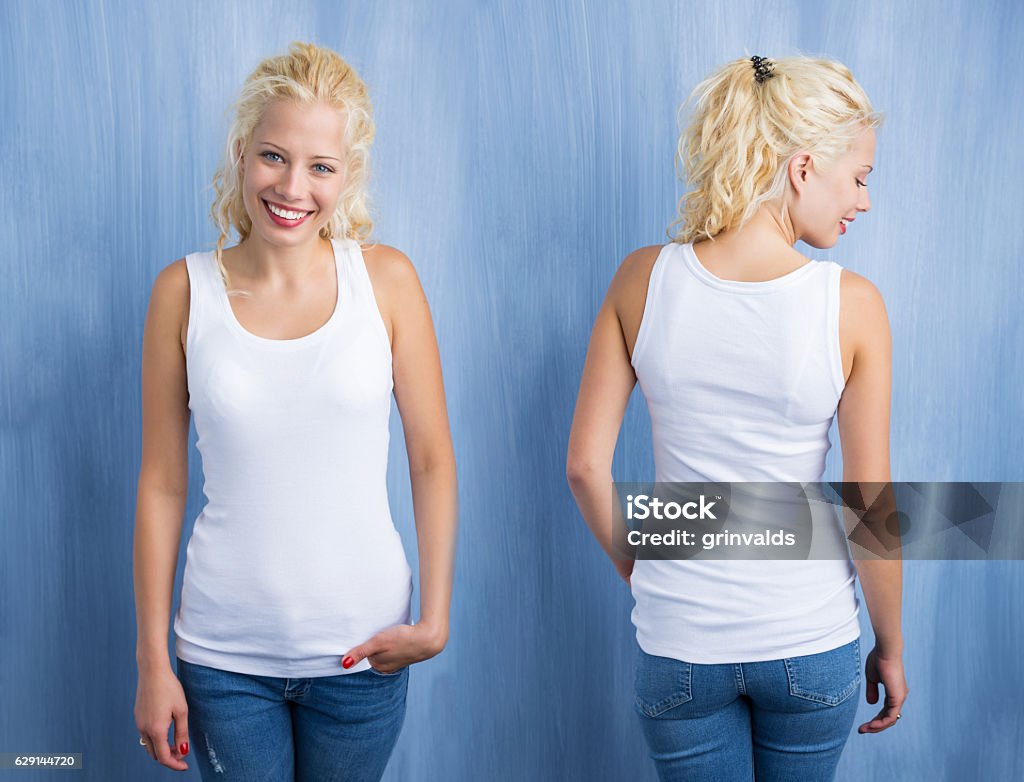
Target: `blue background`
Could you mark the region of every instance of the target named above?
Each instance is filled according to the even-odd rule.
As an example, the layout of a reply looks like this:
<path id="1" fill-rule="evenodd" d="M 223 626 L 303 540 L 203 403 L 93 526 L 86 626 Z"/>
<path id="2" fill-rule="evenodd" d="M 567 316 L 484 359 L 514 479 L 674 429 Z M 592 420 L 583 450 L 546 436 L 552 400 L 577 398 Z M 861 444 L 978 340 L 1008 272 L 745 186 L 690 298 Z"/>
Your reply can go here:
<path id="1" fill-rule="evenodd" d="M 1024 6 L 1017 3 L 666 2 L 342 3 L 43 3 L 14 0 L 0 6 L 2 313 L 0 435 L 3 547 L 0 556 L 0 752 L 85 752 L 86 779 L 129 780 L 170 776 L 137 745 L 131 549 L 140 447 L 140 350 L 148 294 L 159 269 L 188 252 L 211 247 L 208 185 L 228 129 L 225 110 L 253 65 L 298 38 L 332 46 L 357 67 L 371 88 L 379 129 L 373 157 L 378 239 L 406 251 L 419 271 L 437 323 L 460 475 L 461 525 L 451 640 L 444 654 L 413 669 L 406 724 L 389 768 L 388 780 L 655 779 L 632 708 L 632 599 L 585 528 L 563 478 L 566 442 L 590 325 L 618 262 L 637 246 L 663 242 L 682 188 L 674 176 L 677 106 L 707 71 L 744 55 L 821 54 L 847 62 L 887 121 L 878 136 L 872 208 L 832 251 L 800 250 L 839 262 L 873 280 L 886 298 L 894 338 L 893 479 L 1019 481 L 1022 432 L 1021 212 Z M 838 779 L 1021 779 L 1023 570 L 1019 562 L 909 562 L 905 574 L 906 663 L 911 694 L 899 727 L 876 736 L 850 736 Z M 620 480 L 652 478 L 647 417 L 638 393 L 625 419 L 615 473 Z M 413 563 L 416 546 L 398 416 L 394 417 L 391 474 L 393 512 Z M 199 456 L 194 449 L 182 550 L 202 500 Z M 839 478 L 836 431 L 827 478 Z M 878 709 L 861 702 L 858 725 Z"/>

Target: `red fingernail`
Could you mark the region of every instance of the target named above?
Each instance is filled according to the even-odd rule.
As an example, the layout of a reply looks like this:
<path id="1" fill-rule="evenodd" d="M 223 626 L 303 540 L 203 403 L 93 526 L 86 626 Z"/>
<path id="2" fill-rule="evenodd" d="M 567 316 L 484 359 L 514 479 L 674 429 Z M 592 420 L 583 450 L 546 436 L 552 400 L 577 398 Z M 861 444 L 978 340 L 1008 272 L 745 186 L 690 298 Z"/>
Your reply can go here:
<path id="1" fill-rule="evenodd" d="M 342 664 L 344 669 L 350 668 L 354 663 L 354 659 L 350 656 L 346 656 L 343 660 Z"/>
<path id="2" fill-rule="evenodd" d="M 182 755 L 187 755 L 189 750 L 189 746 L 188 742 L 183 742 L 179 748 Z"/>

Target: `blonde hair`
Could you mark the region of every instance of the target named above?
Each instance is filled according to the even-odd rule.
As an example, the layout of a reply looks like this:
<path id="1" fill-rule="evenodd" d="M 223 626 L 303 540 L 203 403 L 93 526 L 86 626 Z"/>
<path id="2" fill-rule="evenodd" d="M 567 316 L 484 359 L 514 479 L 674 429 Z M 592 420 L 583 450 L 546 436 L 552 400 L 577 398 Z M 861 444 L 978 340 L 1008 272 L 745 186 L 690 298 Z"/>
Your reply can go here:
<path id="1" fill-rule="evenodd" d="M 249 235 L 253 226 L 243 201 L 239 146 L 243 150 L 247 147 L 267 105 L 276 100 L 284 99 L 306 104 L 323 103 L 346 112 L 345 146 L 347 151 L 346 160 L 345 187 L 329 222 L 318 234 L 327 239 L 342 237 L 365 241 L 373 230 L 366 187 L 369 174 L 369 150 L 375 135 L 372 111 L 366 86 L 354 69 L 332 50 L 307 43 L 293 42 L 287 54 L 263 59 L 247 78 L 237 100 L 232 106 L 235 115 L 229 130 L 223 159 L 213 177 L 212 185 L 216 194 L 210 213 L 219 235 L 216 247 L 216 258 L 225 287 L 229 289 L 228 274 L 222 259 L 223 246 L 233 226 L 243 242 Z"/>
<path id="2" fill-rule="evenodd" d="M 678 141 L 677 165 L 682 164 L 690 191 L 681 198 L 674 226 L 681 226 L 672 241 L 682 243 L 712 238 L 725 229 L 741 228 L 764 203 L 786 198 L 791 188 L 788 173 L 789 161 L 800 152 L 810 152 L 816 168 L 825 172 L 850 148 L 863 128 L 881 126 L 885 115 L 873 110 L 868 98 L 847 67 L 840 62 L 797 55 L 773 61 L 772 76 L 758 83 L 751 58 L 734 60 L 719 68 L 695 88 L 679 111 L 681 120 L 688 104 L 696 98 L 691 120 Z"/>

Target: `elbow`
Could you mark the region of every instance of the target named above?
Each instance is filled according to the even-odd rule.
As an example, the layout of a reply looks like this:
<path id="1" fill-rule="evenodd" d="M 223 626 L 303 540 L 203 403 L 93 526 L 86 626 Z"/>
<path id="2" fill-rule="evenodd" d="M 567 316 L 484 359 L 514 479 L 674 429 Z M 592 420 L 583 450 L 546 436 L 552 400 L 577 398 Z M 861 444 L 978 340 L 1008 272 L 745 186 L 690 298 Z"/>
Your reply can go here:
<path id="1" fill-rule="evenodd" d="M 188 490 L 187 471 L 175 475 L 163 474 L 158 475 L 151 472 L 141 471 L 137 486 L 137 501 L 147 500 L 160 502 L 167 501 L 184 504 L 187 498 Z"/>
<path id="2" fill-rule="evenodd" d="M 442 475 L 455 477 L 456 469 L 455 459 L 453 451 L 449 444 L 408 454 L 408 459 L 410 474 L 414 476 L 431 476 Z"/>
<path id="3" fill-rule="evenodd" d="M 566 478 L 569 485 L 574 494 L 593 484 L 603 475 L 607 475 L 610 471 L 583 455 L 570 452 L 566 464 Z"/>

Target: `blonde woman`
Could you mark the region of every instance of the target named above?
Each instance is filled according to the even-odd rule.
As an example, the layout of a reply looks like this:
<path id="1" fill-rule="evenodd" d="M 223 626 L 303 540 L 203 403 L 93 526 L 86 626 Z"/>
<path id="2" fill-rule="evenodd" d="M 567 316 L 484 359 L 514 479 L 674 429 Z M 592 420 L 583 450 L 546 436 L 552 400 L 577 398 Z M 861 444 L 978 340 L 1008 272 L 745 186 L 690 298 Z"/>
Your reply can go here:
<path id="1" fill-rule="evenodd" d="M 222 166 L 216 174 L 212 216 L 220 234 L 215 251 L 192 253 L 162 270 L 153 287 L 145 329 L 143 361 L 143 441 L 134 551 L 139 674 L 135 716 L 141 743 L 155 761 L 182 771 L 192 747 L 204 780 L 379 780 L 402 726 L 410 665 L 438 654 L 447 642 L 456 528 L 456 478 L 437 348 L 427 303 L 410 260 L 395 248 L 366 244 L 371 228 L 366 199 L 368 152 L 375 132 L 365 84 L 351 67 L 330 49 L 295 43 L 287 54 L 266 59 L 248 76 L 237 104 Z M 385 481 L 392 393 L 400 411 L 408 449 L 420 562 L 420 620 L 410 624 L 411 570 L 390 515 Z M 169 660 L 167 634 L 187 483 L 187 438 L 190 410 L 195 416 L 207 500 L 189 541 L 179 610 L 174 621 L 177 676 Z M 223 248 L 233 227 L 241 238 L 235 246 Z"/>
<path id="2" fill-rule="evenodd" d="M 894 726 L 907 693 L 902 661 L 901 561 L 761 561 L 624 559 L 612 545 L 611 461 L 627 400 L 638 381 L 651 414 L 656 480 L 667 482 L 741 481 L 818 482 L 824 470 L 830 424 L 838 412 L 844 481 L 889 482 L 890 334 L 883 300 L 870 281 L 831 262 L 810 260 L 793 248 L 798 239 L 815 248 L 832 248 L 857 216 L 870 210 L 868 186 L 880 118 L 847 68 L 833 61 L 797 56 L 773 61 L 758 57 L 728 62 L 694 89 L 694 113 L 678 145 L 690 190 L 680 203 L 679 229 L 672 242 L 632 252 L 617 271 L 593 329 L 571 433 L 567 468 L 569 480 L 585 520 L 632 590 L 637 641 L 636 709 L 659 774 L 663 780 L 831 780 L 858 708 L 862 661 L 855 580 L 859 574 L 876 640 L 864 663 L 868 703 L 878 702 L 878 684 L 885 685 L 885 707 L 859 731 L 873 734 Z"/>

